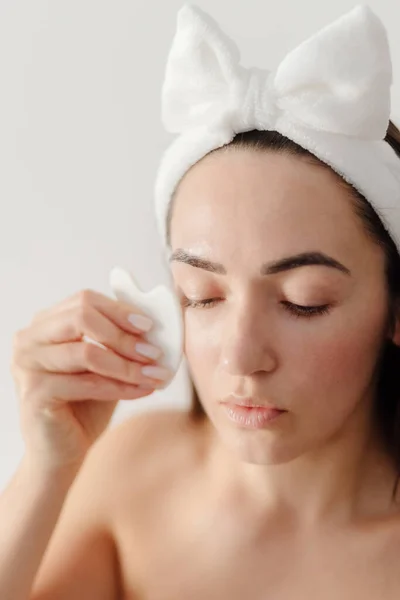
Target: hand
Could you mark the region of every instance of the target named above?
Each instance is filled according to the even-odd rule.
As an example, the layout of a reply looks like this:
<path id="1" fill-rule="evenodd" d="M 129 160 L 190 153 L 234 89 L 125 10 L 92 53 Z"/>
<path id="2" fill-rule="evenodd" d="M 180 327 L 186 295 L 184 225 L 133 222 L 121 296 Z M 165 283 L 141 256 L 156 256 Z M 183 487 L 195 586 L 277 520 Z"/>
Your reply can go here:
<path id="1" fill-rule="evenodd" d="M 136 399 L 149 395 L 156 389 L 165 385 L 162 375 L 168 380 L 173 374 L 161 366 L 156 379 L 152 379 L 142 374 L 141 369 L 144 365 L 154 365 L 155 359 L 148 358 L 138 353 L 135 347 L 137 342 L 146 343 L 143 331 L 129 322 L 128 317 L 133 314 L 146 316 L 138 308 L 109 298 L 92 290 L 84 290 L 52 307 L 37 314 L 29 327 L 15 333 L 11 370 L 19 397 L 21 429 L 26 448 L 26 453 L 34 463 L 47 471 L 79 466 L 91 446 L 107 427 L 119 399 Z M 85 335 L 104 345 L 107 350 L 82 340 Z"/>

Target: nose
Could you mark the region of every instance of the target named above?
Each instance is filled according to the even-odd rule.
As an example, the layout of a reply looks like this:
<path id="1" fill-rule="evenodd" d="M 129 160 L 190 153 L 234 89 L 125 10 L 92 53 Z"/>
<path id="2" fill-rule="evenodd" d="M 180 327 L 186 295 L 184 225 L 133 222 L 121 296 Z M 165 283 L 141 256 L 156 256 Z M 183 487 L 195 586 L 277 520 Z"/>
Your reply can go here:
<path id="1" fill-rule="evenodd" d="M 271 330 L 268 324 L 268 317 L 265 311 L 257 308 L 253 304 L 252 308 L 233 309 L 226 321 L 222 337 L 220 359 L 221 369 L 228 374 L 238 376 L 250 375 L 260 371 L 271 372 L 276 366 L 277 362 Z"/>

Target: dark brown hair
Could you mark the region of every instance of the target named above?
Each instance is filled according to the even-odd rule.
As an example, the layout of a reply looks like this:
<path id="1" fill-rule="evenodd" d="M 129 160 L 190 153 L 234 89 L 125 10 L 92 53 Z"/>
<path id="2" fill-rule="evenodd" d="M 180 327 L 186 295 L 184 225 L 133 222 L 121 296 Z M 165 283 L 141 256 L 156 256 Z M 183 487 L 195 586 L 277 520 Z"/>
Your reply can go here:
<path id="1" fill-rule="evenodd" d="M 400 348 L 388 339 L 382 350 L 377 363 L 377 386 L 375 407 L 376 417 L 389 453 L 393 460 L 400 475 Z M 347 191 L 354 208 L 371 240 L 382 248 L 386 259 L 385 267 L 388 295 L 388 322 L 389 332 L 393 332 L 396 320 L 399 315 L 398 307 L 400 302 L 400 255 L 394 242 L 370 203 L 352 186 L 337 175 L 338 183 Z M 276 131 L 265 131 L 254 130 L 237 134 L 231 142 L 225 146 L 212 151 L 212 153 L 222 151 L 231 147 L 247 148 L 255 150 L 283 153 L 300 157 L 319 167 L 330 169 L 328 165 L 322 162 L 310 152 Z M 400 131 L 390 120 L 385 140 L 395 151 L 400 161 Z M 193 383 L 193 391 L 191 413 L 193 418 L 204 418 L 205 414 L 196 389 Z M 167 240 L 170 245 L 170 229 L 173 207 L 173 198 L 169 207 L 167 222 Z"/>

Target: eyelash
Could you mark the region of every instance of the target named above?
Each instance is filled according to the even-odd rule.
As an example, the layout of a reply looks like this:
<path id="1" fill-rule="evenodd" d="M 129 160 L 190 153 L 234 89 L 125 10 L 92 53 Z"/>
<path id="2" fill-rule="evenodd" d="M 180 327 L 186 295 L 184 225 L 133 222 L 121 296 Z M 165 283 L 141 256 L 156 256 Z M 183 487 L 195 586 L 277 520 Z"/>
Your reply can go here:
<path id="1" fill-rule="evenodd" d="M 304 306 L 298 305 L 288 302 L 283 302 L 285 309 L 294 317 L 312 318 L 312 317 L 324 314 L 328 314 L 330 309 L 330 305 L 314 306 Z M 182 306 L 190 308 L 212 308 L 218 300 L 216 299 L 208 299 L 201 301 L 191 301 L 185 297 Z"/>

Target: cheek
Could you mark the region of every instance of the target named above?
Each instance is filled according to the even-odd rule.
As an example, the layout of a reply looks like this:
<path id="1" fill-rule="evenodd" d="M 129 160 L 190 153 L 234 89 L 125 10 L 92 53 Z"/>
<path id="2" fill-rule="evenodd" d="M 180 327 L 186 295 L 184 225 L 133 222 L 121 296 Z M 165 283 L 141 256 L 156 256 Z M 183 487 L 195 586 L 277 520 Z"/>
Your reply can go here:
<path id="1" fill-rule="evenodd" d="M 316 415 L 325 416 L 331 419 L 347 415 L 362 398 L 366 391 L 371 381 L 376 363 L 378 352 L 382 342 L 382 320 L 371 314 L 369 319 L 363 320 L 351 319 L 348 323 L 342 322 L 333 326 L 330 332 L 325 331 L 323 336 L 319 336 L 317 332 L 304 343 L 302 352 L 293 353 L 287 363 L 293 392 L 298 391 L 298 400 L 306 407 Z"/>

